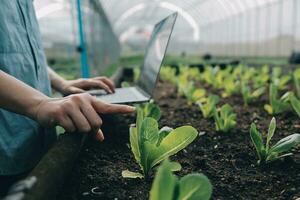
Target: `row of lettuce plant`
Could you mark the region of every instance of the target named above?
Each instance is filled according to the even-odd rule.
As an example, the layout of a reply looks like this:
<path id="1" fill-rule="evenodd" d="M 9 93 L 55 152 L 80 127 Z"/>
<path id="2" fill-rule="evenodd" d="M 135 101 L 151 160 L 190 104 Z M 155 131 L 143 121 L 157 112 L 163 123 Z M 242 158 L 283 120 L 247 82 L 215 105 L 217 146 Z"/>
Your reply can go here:
<path id="1" fill-rule="evenodd" d="M 271 74 L 269 67 L 265 66 L 256 69 L 247 67 L 243 65 L 234 68 L 229 65 L 224 71 L 217 67 L 213 68 L 207 66 L 202 74 L 197 68 L 190 68 L 182 66 L 179 74 L 177 77 L 175 69 L 168 67 L 163 68 L 161 74 L 162 79 L 167 80 L 177 86 L 178 90 L 178 94 L 187 98 L 189 104 L 206 101 L 206 92 L 204 89 L 195 87 L 195 80 L 202 81 L 207 84 L 218 90 L 222 90 L 221 95 L 223 97 L 227 97 L 238 94 L 242 95 L 245 106 L 254 102 L 266 92 L 269 84 L 269 103 L 264 106 L 264 109 L 271 115 L 279 114 L 293 109 L 298 115 L 300 110 L 297 110 L 297 102 L 299 102 L 300 94 L 300 86 L 299 82 L 300 78 L 300 69 L 295 70 L 293 73 L 283 74 L 280 67 L 273 67 Z M 287 90 L 288 84 L 293 80 L 293 90 L 289 90 L 281 96 L 278 95 L 284 90 Z"/>
<path id="2" fill-rule="evenodd" d="M 161 72 L 161 76 L 163 80 L 167 80 L 176 85 L 178 91 L 178 95 L 186 98 L 189 105 L 194 104 L 198 104 L 202 113 L 205 118 L 213 118 L 215 122 L 215 126 L 217 131 L 222 132 L 228 132 L 235 127 L 236 123 L 236 115 L 234 112 L 232 107 L 228 104 L 222 105 L 221 107 L 217 107 L 217 103 L 219 102 L 219 97 L 216 95 L 209 95 L 207 98 L 207 93 L 205 89 L 195 87 L 195 80 L 206 80 L 207 83 L 211 84 L 215 84 L 215 87 L 219 89 L 222 85 L 220 80 L 222 80 L 225 73 L 228 75 L 230 74 L 228 70 L 223 70 L 225 71 L 221 75 L 217 76 L 218 81 L 214 80 L 210 82 L 211 79 L 215 79 L 215 74 L 214 69 L 207 68 L 204 72 L 205 75 L 201 76 L 198 69 L 194 68 L 182 67 L 178 76 L 176 76 L 176 70 L 169 67 L 164 67 Z M 235 93 L 234 87 L 227 87 L 223 96 L 226 96 L 230 93 Z M 230 78 L 226 81 L 231 81 L 234 79 Z"/>
<path id="3" fill-rule="evenodd" d="M 284 112 L 294 110 L 300 118 L 300 88 L 299 80 L 300 78 L 300 70 L 295 70 L 293 73 L 283 74 L 281 67 L 274 67 L 271 72 L 267 65 L 256 69 L 241 65 L 235 68 L 228 66 L 224 71 L 217 67 L 206 67 L 204 72 L 200 73 L 198 69 L 193 69 L 182 66 L 179 75 L 176 76 L 174 69 L 167 67 L 163 68 L 161 75 L 161 79 L 169 81 L 175 85 L 178 90 L 178 94 L 187 98 L 189 104 L 195 103 L 199 106 L 204 118 L 213 118 L 216 126 L 216 130 L 222 132 L 229 132 L 236 124 L 236 115 L 230 105 L 226 104 L 219 108 L 216 106 L 220 100 L 218 95 L 211 94 L 206 97 L 207 92 L 203 89 L 195 88 L 188 90 L 194 91 L 193 98 L 188 98 L 184 92 L 187 82 L 191 88 L 195 85 L 195 81 L 203 82 L 210 86 L 216 90 L 221 90 L 221 97 L 227 97 L 239 94 L 242 96 L 245 106 L 254 102 L 265 93 L 266 89 L 269 84 L 269 104 L 264 105 L 265 110 L 272 115 L 279 114 Z M 269 148 L 269 143 L 274 133 L 276 125 L 275 118 L 273 118 L 269 128 L 266 145 L 263 142 L 262 135 L 256 128 L 255 124 L 251 124 L 250 133 L 252 142 L 256 149 L 259 160 L 258 163 L 267 163 L 292 154 L 290 153 L 280 155 L 283 153 L 300 144 L 300 134 L 293 134 L 282 139 L 271 148 Z M 279 98 L 280 91 L 287 90 L 288 84 L 293 80 L 294 91 L 287 91 Z M 200 93 L 195 91 L 202 91 L 200 96 Z"/>
<path id="4" fill-rule="evenodd" d="M 291 75 L 282 75 L 281 68 L 274 68 L 269 79 L 270 70 L 267 66 L 257 69 L 241 66 L 234 68 L 229 66 L 224 71 L 217 68 L 206 67 L 204 72 L 200 73 L 198 69 L 190 69 L 186 67 L 181 68 L 179 75 L 176 75 L 176 70 L 167 66 L 161 70 L 161 78 L 170 82 L 177 86 L 178 95 L 185 97 L 189 105 L 197 104 L 205 118 L 213 118 L 215 122 L 216 130 L 222 132 L 228 132 L 236 126 L 236 115 L 230 105 L 227 104 L 217 107 L 221 97 L 213 94 L 208 95 L 205 89 L 196 87 L 196 81 L 202 81 L 209 85 L 216 90 L 221 90 L 221 96 L 224 97 L 240 94 L 243 98 L 245 106 L 259 98 L 266 90 L 268 83 L 270 83 L 269 90 L 269 103 L 264 106 L 267 111 L 272 115 L 284 112 L 293 109 L 300 117 L 300 87 L 299 82 L 300 76 L 300 72 L 296 71 Z M 192 173 L 180 178 L 173 174 L 174 171 L 180 171 L 182 167 L 179 162 L 169 161 L 169 157 L 175 154 L 186 147 L 195 140 L 198 135 L 197 130 L 190 126 L 183 126 L 174 129 L 166 126 L 159 129 L 159 120 L 161 116 L 161 112 L 158 106 L 153 103 L 149 103 L 137 107 L 137 112 L 136 123 L 130 127 L 130 144 L 131 150 L 136 161 L 141 168 L 140 172 L 134 172 L 127 170 L 122 171 L 122 176 L 126 178 L 143 178 L 147 179 L 151 170 L 160 164 L 151 187 L 150 196 L 150 200 L 158 200 L 162 199 L 171 200 L 196 200 L 201 199 L 206 200 L 210 199 L 212 192 L 212 186 L 209 180 L 205 175 L 197 173 Z M 293 153 L 287 152 L 300 143 L 300 134 L 292 134 L 280 140 L 274 145 L 270 147 L 270 141 L 275 133 L 276 125 L 276 121 L 274 117 L 270 123 L 267 135 L 266 143 L 264 143 L 262 134 L 257 130 L 256 125 L 252 123 L 250 129 L 250 137 L 258 156 L 258 164 L 267 163 L 292 154 Z M 296 92 L 291 91 L 287 92 L 279 98 L 279 92 L 287 89 L 287 85 L 292 79 L 296 89 Z"/>

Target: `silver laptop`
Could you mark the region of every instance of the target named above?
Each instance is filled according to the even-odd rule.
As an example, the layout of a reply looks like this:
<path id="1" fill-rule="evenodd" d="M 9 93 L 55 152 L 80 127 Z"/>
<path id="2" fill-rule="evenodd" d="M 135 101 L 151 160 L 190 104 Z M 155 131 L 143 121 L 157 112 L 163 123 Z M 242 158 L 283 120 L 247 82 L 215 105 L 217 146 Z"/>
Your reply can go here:
<path id="1" fill-rule="evenodd" d="M 113 103 L 117 104 L 122 103 L 139 103 L 146 102 L 150 100 L 154 91 L 159 74 L 160 69 L 164 58 L 169 41 L 177 17 L 177 13 L 173 13 L 155 25 L 149 43 L 148 43 L 144 60 L 139 79 L 136 86 L 132 87 L 122 88 L 116 88 L 115 93 L 111 94 L 107 94 L 102 90 L 94 90 L 88 92 L 95 96 L 99 99 L 109 103 Z"/>

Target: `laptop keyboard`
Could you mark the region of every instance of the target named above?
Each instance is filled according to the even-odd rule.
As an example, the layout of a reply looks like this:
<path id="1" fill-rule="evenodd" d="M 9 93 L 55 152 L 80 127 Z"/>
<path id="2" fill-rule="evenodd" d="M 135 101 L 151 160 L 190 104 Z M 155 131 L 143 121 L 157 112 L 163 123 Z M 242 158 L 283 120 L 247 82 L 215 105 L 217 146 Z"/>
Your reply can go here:
<path id="1" fill-rule="evenodd" d="M 98 98 L 104 101 L 112 103 L 127 102 L 144 101 L 142 100 L 147 101 L 148 99 L 148 98 L 141 94 L 136 88 L 132 87 L 128 88 L 117 88 L 113 94 L 107 94 L 103 95 L 103 93 L 99 93 L 95 95 L 95 92 L 94 95 Z"/>

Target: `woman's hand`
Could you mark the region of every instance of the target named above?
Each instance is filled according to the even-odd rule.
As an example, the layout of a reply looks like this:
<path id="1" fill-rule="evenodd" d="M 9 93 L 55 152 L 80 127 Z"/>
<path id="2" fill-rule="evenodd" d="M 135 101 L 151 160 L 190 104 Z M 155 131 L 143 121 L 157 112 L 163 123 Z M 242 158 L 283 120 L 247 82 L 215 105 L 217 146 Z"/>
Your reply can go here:
<path id="1" fill-rule="evenodd" d="M 67 97 L 63 98 L 49 98 L 42 101 L 33 111 L 35 114 L 35 120 L 45 127 L 62 126 L 67 132 L 71 132 L 90 133 L 95 134 L 97 140 L 101 141 L 105 138 L 101 130 L 102 120 L 98 114 L 130 113 L 135 111 L 135 108 L 130 106 L 122 105 L 111 104 L 105 103 L 86 93 L 83 94 L 79 94 L 71 95 Z"/>
<path id="2" fill-rule="evenodd" d="M 60 87 L 60 92 L 65 95 L 73 94 L 78 93 L 82 93 L 86 91 L 84 90 L 95 89 L 103 89 L 108 93 L 114 93 L 115 89 L 114 83 L 108 78 L 106 77 L 96 77 L 94 78 L 86 79 L 68 80 L 64 81 Z"/>

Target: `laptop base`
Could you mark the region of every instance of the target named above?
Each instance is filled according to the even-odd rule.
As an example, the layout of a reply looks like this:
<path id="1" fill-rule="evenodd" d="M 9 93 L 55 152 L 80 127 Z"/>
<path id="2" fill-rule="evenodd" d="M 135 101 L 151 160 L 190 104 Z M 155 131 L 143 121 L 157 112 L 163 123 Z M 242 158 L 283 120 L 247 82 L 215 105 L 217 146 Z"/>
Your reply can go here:
<path id="1" fill-rule="evenodd" d="M 97 97 L 97 99 L 101 100 L 108 103 L 119 104 L 126 104 L 139 103 L 146 102 L 150 100 L 150 98 L 143 94 L 138 88 L 134 87 L 128 87 L 126 88 L 117 88 L 115 89 L 115 93 L 111 94 L 107 94 L 104 90 L 94 90 L 87 92 L 90 94 Z"/>

